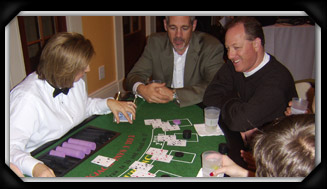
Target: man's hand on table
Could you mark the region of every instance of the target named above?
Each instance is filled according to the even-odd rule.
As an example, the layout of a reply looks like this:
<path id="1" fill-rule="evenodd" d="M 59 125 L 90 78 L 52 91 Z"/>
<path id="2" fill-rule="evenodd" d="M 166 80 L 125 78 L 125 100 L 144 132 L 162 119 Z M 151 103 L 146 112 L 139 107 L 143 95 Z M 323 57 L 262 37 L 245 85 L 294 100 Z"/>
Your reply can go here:
<path id="1" fill-rule="evenodd" d="M 137 89 L 137 93 L 141 95 L 147 102 L 152 103 L 167 103 L 173 100 L 173 91 L 165 86 L 165 83 L 152 83 L 147 85 L 141 84 L 139 85 Z"/>

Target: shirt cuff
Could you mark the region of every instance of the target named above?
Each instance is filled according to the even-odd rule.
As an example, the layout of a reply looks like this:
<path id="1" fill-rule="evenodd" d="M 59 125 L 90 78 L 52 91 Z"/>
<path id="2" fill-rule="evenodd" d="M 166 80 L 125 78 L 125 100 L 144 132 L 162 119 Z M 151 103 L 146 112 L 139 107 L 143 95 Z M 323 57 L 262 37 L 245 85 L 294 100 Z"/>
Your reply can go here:
<path id="1" fill-rule="evenodd" d="M 108 114 L 112 112 L 110 108 L 108 107 L 107 100 L 110 99 L 115 99 L 113 97 L 109 97 L 111 98 L 103 99 L 103 100 L 100 104 L 99 102 L 99 107 L 102 111 L 101 115 L 102 114 Z"/>
<path id="2" fill-rule="evenodd" d="M 33 176 L 33 170 L 36 164 L 40 163 L 45 164 L 41 161 L 36 159 L 31 156 L 27 156 L 24 160 L 22 167 L 22 173 L 27 175 L 29 176 Z"/>
<path id="3" fill-rule="evenodd" d="M 145 84 L 141 82 L 137 82 L 133 85 L 133 89 L 131 90 L 133 90 L 133 94 L 137 94 L 137 89 L 139 85 L 143 84 Z"/>

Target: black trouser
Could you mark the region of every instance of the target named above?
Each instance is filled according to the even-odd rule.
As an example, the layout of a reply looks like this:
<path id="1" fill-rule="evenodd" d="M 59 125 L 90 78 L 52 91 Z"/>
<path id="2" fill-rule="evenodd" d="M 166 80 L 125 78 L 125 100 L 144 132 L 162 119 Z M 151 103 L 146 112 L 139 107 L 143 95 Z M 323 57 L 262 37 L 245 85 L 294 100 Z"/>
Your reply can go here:
<path id="1" fill-rule="evenodd" d="M 240 154 L 240 150 L 245 150 L 244 143 L 242 138 L 240 132 L 235 131 L 231 131 L 225 123 L 220 119 L 219 121 L 219 125 L 225 136 L 228 148 L 228 152 L 227 154 L 235 163 L 244 168 L 247 169 L 247 164 L 243 159 Z"/>

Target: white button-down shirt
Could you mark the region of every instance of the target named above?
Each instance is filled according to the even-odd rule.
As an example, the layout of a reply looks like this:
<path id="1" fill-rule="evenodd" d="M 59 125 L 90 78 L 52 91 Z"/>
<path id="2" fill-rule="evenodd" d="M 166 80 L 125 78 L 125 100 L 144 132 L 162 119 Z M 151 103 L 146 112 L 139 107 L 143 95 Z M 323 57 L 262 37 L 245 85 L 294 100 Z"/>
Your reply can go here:
<path id="1" fill-rule="evenodd" d="M 186 55 L 188 50 L 188 46 L 187 48 L 183 54 L 181 55 L 179 55 L 173 48 L 174 58 L 174 64 L 173 77 L 172 81 L 171 88 L 183 88 L 184 86 L 184 73 L 185 65 Z"/>
<path id="2" fill-rule="evenodd" d="M 84 81 L 81 79 L 75 83 L 67 95 L 60 94 L 54 98 L 52 97 L 54 89 L 47 81 L 38 79 L 38 75 L 34 72 L 27 77 L 10 92 L 10 162 L 14 164 L 25 174 L 32 176 L 32 168 L 41 161 L 34 158 L 29 153 L 47 142 L 60 138 L 62 136 L 72 128 L 80 123 L 85 119 L 94 114 L 106 114 L 111 112 L 107 105 L 107 99 L 89 98 L 87 94 Z"/>
<path id="3" fill-rule="evenodd" d="M 171 88 L 183 88 L 184 86 L 184 74 L 185 64 L 187 52 L 189 47 L 187 47 L 187 48 L 183 54 L 181 55 L 180 55 L 176 52 L 174 48 L 173 47 L 174 61 L 173 77 L 172 81 Z M 133 86 L 133 90 L 132 88 L 134 94 L 137 94 L 137 88 L 140 84 L 144 84 L 140 82 L 136 82 Z"/>

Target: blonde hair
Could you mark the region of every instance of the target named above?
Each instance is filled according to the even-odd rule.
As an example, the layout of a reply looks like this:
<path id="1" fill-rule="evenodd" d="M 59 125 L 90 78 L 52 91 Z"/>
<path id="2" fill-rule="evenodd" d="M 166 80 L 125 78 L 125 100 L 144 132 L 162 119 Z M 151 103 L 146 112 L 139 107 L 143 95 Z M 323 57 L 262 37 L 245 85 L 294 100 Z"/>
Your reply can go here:
<path id="1" fill-rule="evenodd" d="M 75 78 L 77 74 L 84 71 L 87 67 L 92 57 L 95 53 L 91 42 L 82 35 L 77 33 L 73 33 L 63 32 L 55 35 L 48 41 L 46 45 L 42 51 L 39 64 L 37 69 L 37 73 L 39 78 L 45 80 L 53 86 L 57 88 L 72 88 Z"/>

